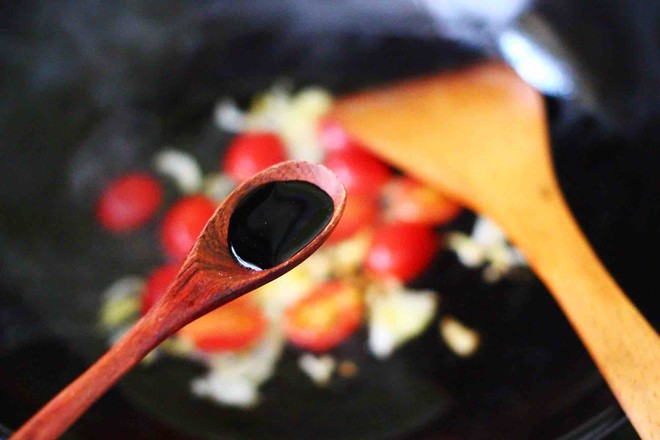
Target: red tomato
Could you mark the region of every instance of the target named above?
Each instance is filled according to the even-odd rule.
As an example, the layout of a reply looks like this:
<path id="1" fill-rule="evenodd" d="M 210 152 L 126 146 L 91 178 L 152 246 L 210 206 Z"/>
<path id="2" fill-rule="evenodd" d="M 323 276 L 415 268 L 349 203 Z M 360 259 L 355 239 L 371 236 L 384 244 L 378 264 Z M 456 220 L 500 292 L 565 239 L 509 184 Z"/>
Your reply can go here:
<path id="1" fill-rule="evenodd" d="M 327 243 L 335 243 L 348 238 L 363 228 L 368 226 L 374 223 L 378 217 L 379 211 L 377 200 L 372 197 L 357 195 L 348 195 L 344 211 L 336 227 L 327 239 Z"/>
<path id="2" fill-rule="evenodd" d="M 318 128 L 318 135 L 320 143 L 324 150 L 328 153 L 356 148 L 361 148 L 359 142 L 350 136 L 338 122 L 330 119 L 326 119 L 321 121 Z"/>
<path id="3" fill-rule="evenodd" d="M 420 225 L 397 222 L 382 225 L 374 231 L 374 236 L 365 260 L 365 270 L 374 275 L 385 278 L 393 277 L 405 282 L 413 279 L 424 271 L 433 257 L 439 246 L 438 238 L 431 227 Z"/>
<path id="4" fill-rule="evenodd" d="M 386 202 L 385 217 L 390 220 L 431 225 L 442 225 L 454 219 L 462 210 L 461 206 L 453 200 L 442 193 L 416 180 L 406 177 L 400 177 L 388 184 L 384 192 Z"/>
<path id="5" fill-rule="evenodd" d="M 170 208 L 166 214 L 161 227 L 161 241 L 164 248 L 168 255 L 178 260 L 185 258 L 208 221 L 216 209 L 216 205 L 206 197 L 199 195 L 195 195 L 181 198 Z"/>
<path id="6" fill-rule="evenodd" d="M 131 173 L 119 177 L 111 182 L 104 190 L 98 202 L 96 214 L 100 224 L 107 229 L 114 232 L 120 232 L 133 230 L 141 226 L 149 220 L 159 208 L 163 197 L 163 193 L 161 185 L 157 179 L 145 173 Z"/>
<path id="7" fill-rule="evenodd" d="M 237 136 L 230 144 L 225 154 L 222 166 L 223 170 L 238 183 L 245 181 L 253 175 L 275 164 L 287 160 L 287 155 L 285 147 L 281 140 L 276 134 L 268 132 L 247 132 Z"/>
<path id="8" fill-rule="evenodd" d="M 141 313 L 143 315 L 158 301 L 167 290 L 174 280 L 179 271 L 180 267 L 178 264 L 168 264 L 156 268 L 147 278 L 144 291 L 142 296 Z"/>
<path id="9" fill-rule="evenodd" d="M 382 187 L 390 178 L 392 174 L 390 169 L 386 164 L 367 152 L 359 149 L 351 149 L 333 153 L 327 156 L 323 164 L 333 171 L 342 182 L 346 188 L 347 193 L 353 195 L 361 195 L 376 196 L 380 191 Z"/>
<path id="10" fill-rule="evenodd" d="M 282 323 L 286 335 L 291 343 L 305 349 L 315 351 L 326 351 L 336 346 L 350 336 L 359 326 L 363 320 L 364 308 L 361 294 L 356 286 L 340 281 L 331 281 L 320 285 L 307 296 L 287 309 L 284 314 Z"/>
<path id="11" fill-rule="evenodd" d="M 236 351 L 247 347 L 258 340 L 263 334 L 267 325 L 267 319 L 257 305 L 250 298 L 242 297 L 218 308 L 201 317 L 179 330 L 179 335 L 192 341 L 198 349 L 209 352 L 230 351 Z"/>

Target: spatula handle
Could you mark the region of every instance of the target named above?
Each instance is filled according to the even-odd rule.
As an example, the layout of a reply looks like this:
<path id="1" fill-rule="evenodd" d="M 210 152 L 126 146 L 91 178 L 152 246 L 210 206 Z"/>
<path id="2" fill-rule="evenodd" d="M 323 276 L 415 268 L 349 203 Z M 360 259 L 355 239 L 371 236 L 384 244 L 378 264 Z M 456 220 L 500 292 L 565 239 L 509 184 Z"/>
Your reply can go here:
<path id="1" fill-rule="evenodd" d="M 413 80 L 346 98 L 336 103 L 331 116 L 341 122 L 347 130 L 375 153 L 405 171 L 453 196 L 474 210 L 492 218 L 521 249 L 536 272 L 544 281 L 567 316 L 638 432 L 645 439 L 660 438 L 660 337 L 626 297 L 599 261 L 575 222 L 557 186 L 553 171 L 543 97 L 506 66 L 496 63 L 483 63 L 461 70 Z"/>
<path id="2" fill-rule="evenodd" d="M 587 349 L 615 396 L 642 439 L 660 439 L 660 337 L 618 286 L 601 263 L 577 225 L 559 191 L 556 187 L 538 202 L 545 205 L 538 210 L 544 214 L 536 216 L 509 216 L 508 220 L 518 222 L 506 228 L 510 231 L 518 231 L 518 245 L 528 257 L 530 264 L 550 290 Z"/>

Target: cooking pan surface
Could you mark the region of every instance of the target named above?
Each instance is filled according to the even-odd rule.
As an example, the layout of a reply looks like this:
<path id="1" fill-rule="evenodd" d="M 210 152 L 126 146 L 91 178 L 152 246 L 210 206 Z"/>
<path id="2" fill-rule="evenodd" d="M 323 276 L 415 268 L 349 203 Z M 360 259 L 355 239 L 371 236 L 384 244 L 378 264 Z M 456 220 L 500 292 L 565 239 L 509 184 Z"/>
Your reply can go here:
<path id="1" fill-rule="evenodd" d="M 29 90 L 29 99 L 20 100 L 20 88 L 6 96 L 15 104 L 13 113 L 4 115 L 6 155 L 2 162 L 0 236 L 2 251 L 0 313 L 0 394 L 16 403 L 13 409 L 0 414 L 0 422 L 13 429 L 106 349 L 105 337 L 96 324 L 103 290 L 114 280 L 127 273 L 143 274 L 162 261 L 154 225 L 125 237 L 110 236 L 96 227 L 92 206 L 103 184 L 119 172 L 147 168 L 152 153 L 167 143 L 189 149 L 205 166 L 216 166 L 228 138 L 209 123 L 214 100 L 228 94 L 245 98 L 266 88 L 283 75 L 300 84 L 322 84 L 339 93 L 415 73 L 454 68 L 480 59 L 476 52 L 444 42 L 422 43 L 413 39 L 392 39 L 368 48 L 348 49 L 331 69 L 295 69 L 283 62 L 241 77 L 229 73 L 216 79 L 202 62 L 215 48 L 209 46 L 186 64 L 191 67 L 154 99 L 106 110 L 87 100 L 85 86 L 73 82 L 44 91 Z M 286 353 L 276 376 L 263 389 L 263 404 L 250 411 L 229 410 L 189 396 L 189 380 L 202 371 L 198 365 L 165 357 L 147 368 L 137 367 L 72 428 L 71 436 L 102 438 L 185 438 L 374 438 L 397 437 L 490 438 L 495 431 L 507 438 L 554 438 L 588 421 L 608 427 L 621 418 L 613 399 L 572 330 L 543 286 L 529 271 L 521 270 L 493 285 L 482 282 L 480 272 L 464 268 L 449 251 L 439 255 L 428 272 L 413 284 L 436 289 L 442 294 L 441 308 L 476 328 L 482 335 L 482 349 L 471 359 L 460 359 L 438 342 L 436 325 L 387 361 L 377 361 L 365 353 L 363 333 L 339 347 L 337 353 L 355 360 L 361 369 L 356 380 L 339 380 L 326 390 L 317 390 L 297 368 L 293 352 Z M 567 103 L 547 100 L 557 171 L 572 208 L 607 266 L 644 313 L 657 325 L 658 306 L 649 286 L 655 285 L 651 263 L 640 257 L 658 237 L 657 177 L 652 176 L 653 162 L 644 157 L 657 158 L 657 130 L 651 125 L 629 137 L 610 132 L 590 116 L 575 113 Z M 468 231 L 475 217 L 467 212 L 451 226 Z M 255 51 L 269 47 L 256 38 Z M 231 66 L 231 54 L 220 51 Z"/>

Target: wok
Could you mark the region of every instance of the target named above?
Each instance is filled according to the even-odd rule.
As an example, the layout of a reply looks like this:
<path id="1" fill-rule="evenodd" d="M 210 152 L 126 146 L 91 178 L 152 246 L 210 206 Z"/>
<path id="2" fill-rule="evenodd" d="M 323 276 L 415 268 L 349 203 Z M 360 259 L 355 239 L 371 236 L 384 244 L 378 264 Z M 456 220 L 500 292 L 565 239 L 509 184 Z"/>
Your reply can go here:
<path id="1" fill-rule="evenodd" d="M 135 2 L 118 7 L 109 2 L 19 3 L 4 5 L 2 109 L 2 160 L 0 166 L 0 396 L 5 403 L 0 423 L 15 428 L 103 352 L 107 342 L 95 323 L 102 292 L 113 280 L 128 272 L 142 274 L 161 261 L 153 227 L 122 238 L 111 237 L 96 228 L 91 207 L 104 183 L 121 171 L 147 167 L 151 154 L 166 144 L 186 147 L 207 167 L 215 167 L 228 138 L 211 123 L 214 101 L 229 94 L 245 101 L 283 76 L 298 84 L 320 84 L 339 94 L 393 79 L 458 67 L 497 55 L 477 38 L 461 42 L 439 36 L 432 20 L 405 2 L 393 2 L 388 8 L 347 2 L 330 9 L 324 2 L 256 2 L 240 6 L 225 2 L 200 2 L 197 6 L 168 2 Z M 625 421 L 619 407 L 550 295 L 531 273 L 523 270 L 493 285 L 483 283 L 479 272 L 463 268 L 449 252 L 441 254 L 415 285 L 432 287 L 443 293 L 442 309 L 481 331 L 483 346 L 474 358 L 460 359 L 439 344 L 432 329 L 384 363 L 365 355 L 361 336 L 337 349 L 361 366 L 355 381 L 339 381 L 328 390 L 316 390 L 296 368 L 294 355 L 284 356 L 276 378 L 264 387 L 264 403 L 250 412 L 222 408 L 188 396 L 188 381 L 201 367 L 169 358 L 147 369 L 135 369 L 72 428 L 70 438 L 493 438 L 600 438 Z M 656 329 L 660 319 L 652 254 L 659 237 L 658 179 L 658 51 L 645 37 L 657 37 L 657 6 L 603 1 L 598 18 L 575 23 L 576 17 L 589 17 L 591 2 L 536 6 L 573 46 L 578 61 L 572 74 L 591 85 L 575 98 L 546 97 L 556 170 L 570 206 L 604 264 Z M 475 217 L 467 212 L 453 226 L 468 230 Z M 611 49 L 604 27 L 622 32 Z M 595 34 L 580 35 L 585 26 L 595 28 Z"/>

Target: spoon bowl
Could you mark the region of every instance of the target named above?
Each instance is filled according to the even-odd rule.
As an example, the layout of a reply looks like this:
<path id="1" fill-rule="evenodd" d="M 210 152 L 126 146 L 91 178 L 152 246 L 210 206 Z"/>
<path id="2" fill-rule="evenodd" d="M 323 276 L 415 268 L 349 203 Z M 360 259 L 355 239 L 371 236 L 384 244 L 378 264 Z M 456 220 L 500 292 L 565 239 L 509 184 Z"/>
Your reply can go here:
<path id="1" fill-rule="evenodd" d="M 333 173 L 323 166 L 299 161 L 289 161 L 270 167 L 240 185 L 220 204 L 200 235 L 184 262 L 176 278 L 163 296 L 118 342 L 91 367 L 57 395 L 11 436 L 11 440 L 30 439 L 48 440 L 58 437 L 102 395 L 116 382 L 161 342 L 187 324 L 208 312 L 279 277 L 299 264 L 319 248 L 334 229 L 343 212 L 346 196 L 344 187 Z M 238 203 L 253 190 L 265 184 L 278 181 L 301 181 L 310 183 L 318 187 L 329 195 L 334 205 L 332 216 L 323 229 L 293 256 L 280 264 L 264 270 L 255 270 L 247 268 L 238 263 L 231 253 L 228 238 L 229 221 Z"/>
<path id="2" fill-rule="evenodd" d="M 457 72 L 418 79 L 378 90 L 369 91 L 340 100 L 331 114 L 370 150 L 410 174 L 442 190 L 498 223 L 523 253 L 531 266 L 551 292 L 583 343 L 635 428 L 643 438 L 660 438 L 660 339 L 658 335 L 621 290 L 600 262 L 576 223 L 564 199 L 554 174 L 542 97 L 505 65 L 488 63 Z"/>

